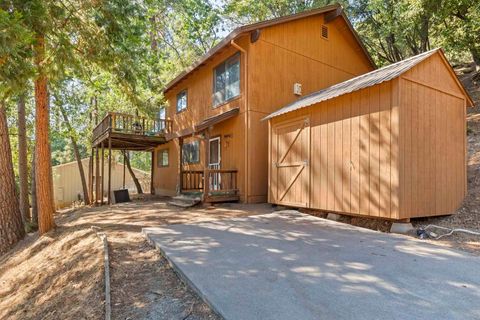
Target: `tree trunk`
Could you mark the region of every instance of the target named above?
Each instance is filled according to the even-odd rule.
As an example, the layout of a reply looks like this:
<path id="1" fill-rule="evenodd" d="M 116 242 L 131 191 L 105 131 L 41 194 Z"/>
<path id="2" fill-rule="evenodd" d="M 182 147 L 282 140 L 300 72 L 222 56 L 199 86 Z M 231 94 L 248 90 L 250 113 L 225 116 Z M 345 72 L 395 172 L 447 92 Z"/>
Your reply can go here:
<path id="1" fill-rule="evenodd" d="M 129 172 L 136 187 L 138 194 L 143 194 L 143 191 L 141 185 L 136 177 L 134 172 L 132 168 L 131 167 L 129 156 L 129 154 L 124 151 L 121 152 L 125 155 L 124 156 L 125 162 Z"/>
<path id="2" fill-rule="evenodd" d="M 26 125 L 25 100 L 23 95 L 20 95 L 18 103 L 18 164 L 19 168 L 20 202 L 20 210 L 22 214 L 22 219 L 24 223 L 30 219 L 30 207 L 29 203 L 28 180 L 28 169 L 27 148 Z"/>
<path id="3" fill-rule="evenodd" d="M 0 184 L 1 188 L 0 197 L 0 254 L 5 252 L 9 249 L 25 235 L 25 230 L 22 221 L 21 214 L 15 188 L 15 182 L 10 144 L 8 132 L 6 113 L 4 105 L 0 105 Z"/>
<path id="4" fill-rule="evenodd" d="M 39 234 L 41 235 L 49 231 L 55 227 L 54 216 L 53 184 L 51 166 L 51 156 L 49 140 L 49 107 L 48 96 L 47 79 L 43 65 L 45 57 L 45 40 L 43 35 L 37 35 L 35 47 L 35 63 L 39 74 L 35 80 L 35 96 L 36 116 L 35 127 L 36 141 L 35 156 L 36 188 L 38 215 L 38 220 Z"/>
<path id="5" fill-rule="evenodd" d="M 69 133 L 77 163 L 81 180 L 83 191 L 84 198 L 84 202 L 86 205 L 90 203 L 89 198 L 89 193 L 82 162 L 76 139 L 73 133 L 73 129 L 70 123 L 66 113 L 63 107 L 63 106 L 60 105 L 59 107 L 66 125 L 67 129 Z"/>
<path id="6" fill-rule="evenodd" d="M 471 49 L 470 47 L 470 52 L 474 61 L 476 66 L 476 70 L 479 70 L 480 64 L 480 49 L 473 46 L 475 45 L 473 43 Z"/>
<path id="7" fill-rule="evenodd" d="M 31 221 L 33 225 L 36 228 L 38 228 L 38 212 L 37 201 L 36 192 L 35 165 L 35 157 L 32 157 L 32 162 L 31 183 Z M 32 153 L 35 154 L 35 151 Z"/>

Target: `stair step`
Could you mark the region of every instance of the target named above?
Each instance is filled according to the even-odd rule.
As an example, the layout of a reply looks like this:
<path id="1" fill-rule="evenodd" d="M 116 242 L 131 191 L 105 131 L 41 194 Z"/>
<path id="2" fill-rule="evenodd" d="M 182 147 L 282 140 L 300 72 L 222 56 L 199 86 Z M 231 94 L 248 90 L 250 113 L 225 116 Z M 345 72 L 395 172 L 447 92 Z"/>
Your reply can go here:
<path id="1" fill-rule="evenodd" d="M 196 197 L 190 196 L 179 195 L 172 198 L 175 201 L 196 202 L 201 201 L 201 197 L 195 196 Z"/>
<path id="2" fill-rule="evenodd" d="M 201 202 L 201 198 L 197 196 L 191 196 L 182 194 L 182 195 L 177 196 L 172 198 L 172 201 L 168 202 L 168 204 L 179 207 L 185 208 L 192 207 L 196 205 Z"/>
<path id="3" fill-rule="evenodd" d="M 183 208 L 187 208 L 195 206 L 195 205 L 200 202 L 195 203 L 187 202 L 173 201 L 171 201 L 167 204 L 174 206 Z"/>

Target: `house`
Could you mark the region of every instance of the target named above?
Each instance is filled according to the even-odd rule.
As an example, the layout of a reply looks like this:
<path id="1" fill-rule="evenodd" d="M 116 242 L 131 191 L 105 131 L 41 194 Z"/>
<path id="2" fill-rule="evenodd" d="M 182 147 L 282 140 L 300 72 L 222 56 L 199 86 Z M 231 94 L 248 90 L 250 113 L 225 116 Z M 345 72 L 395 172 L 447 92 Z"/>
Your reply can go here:
<path id="1" fill-rule="evenodd" d="M 166 119 L 171 122 L 171 131 L 165 135 L 167 142 L 156 147 L 153 185 L 157 194 L 170 195 L 189 192 L 202 194 L 206 202 L 234 200 L 250 203 L 267 201 L 268 189 L 268 123 L 260 121 L 265 116 L 300 97 L 373 70 L 375 66 L 365 48 L 339 5 L 332 5 L 318 9 L 241 27 L 231 33 L 197 62 L 170 82 L 163 91 L 167 102 Z"/>
<path id="2" fill-rule="evenodd" d="M 61 208 L 69 206 L 76 201 L 83 201 L 83 190 L 78 167 L 77 161 L 67 163 L 58 165 L 52 167 L 54 191 L 54 200 L 56 208 Z M 111 180 L 112 186 L 112 190 L 116 190 L 126 188 L 131 193 L 136 193 L 137 190 L 130 174 L 123 164 L 113 160 L 112 167 Z M 144 192 L 149 192 L 150 188 L 150 174 L 136 168 L 132 168 L 141 185 Z M 89 157 L 81 160 L 87 181 L 88 180 Z M 103 194 L 107 194 L 106 188 Z M 94 175 L 92 180 L 96 180 Z"/>
<path id="3" fill-rule="evenodd" d="M 466 163 L 466 107 L 474 104 L 440 49 L 436 49 L 323 89 L 290 103 L 266 117 L 269 121 L 269 203 L 324 210 L 362 216 L 387 218 L 397 220 L 450 214 L 460 206 L 467 192 Z"/>

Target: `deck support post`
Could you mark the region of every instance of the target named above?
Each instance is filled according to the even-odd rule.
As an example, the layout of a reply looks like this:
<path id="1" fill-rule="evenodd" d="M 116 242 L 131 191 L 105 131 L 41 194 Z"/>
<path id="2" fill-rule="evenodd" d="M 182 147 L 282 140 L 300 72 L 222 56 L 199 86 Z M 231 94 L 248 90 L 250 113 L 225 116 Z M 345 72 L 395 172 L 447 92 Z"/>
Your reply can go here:
<path id="1" fill-rule="evenodd" d="M 210 156 L 210 133 L 208 127 L 204 132 L 205 153 L 204 172 L 203 195 L 203 200 L 205 203 L 208 197 L 209 189 L 210 185 L 209 184 L 210 180 L 209 173 L 208 168 L 209 170 Z"/>
<path id="2" fill-rule="evenodd" d="M 179 188 L 179 194 L 183 193 L 182 192 L 182 184 L 183 174 L 182 176 L 183 170 L 183 137 L 179 137 L 179 185 L 178 190 Z"/>
<path id="3" fill-rule="evenodd" d="M 99 157 L 99 150 L 98 146 L 96 147 L 95 148 L 95 205 L 98 206 L 98 202 L 100 194 L 100 182 L 99 178 L 100 176 Z"/>
<path id="4" fill-rule="evenodd" d="M 125 169 L 126 161 L 126 150 L 123 150 L 123 179 L 123 189 L 125 189 L 126 182 L 125 178 L 126 180 L 126 167 Z"/>
<path id="5" fill-rule="evenodd" d="M 104 200 L 104 142 L 102 142 L 101 145 L 101 181 L 100 200 L 100 205 L 103 205 L 104 203 L 103 198 Z"/>
<path id="6" fill-rule="evenodd" d="M 88 177 L 88 192 L 90 203 L 86 204 L 88 205 L 93 203 L 93 173 L 94 167 L 93 169 L 94 161 L 94 148 L 91 148 L 91 154 L 89 158 Z"/>
<path id="7" fill-rule="evenodd" d="M 151 195 L 153 195 L 155 194 L 154 183 L 155 163 L 154 162 L 155 152 L 153 149 L 151 152 L 151 178 L 150 191 Z"/>
<path id="8" fill-rule="evenodd" d="M 111 203 L 111 175 L 112 167 L 111 169 L 112 163 L 112 156 L 111 143 L 111 139 L 109 136 L 108 141 L 108 189 L 107 200 L 109 206 Z"/>

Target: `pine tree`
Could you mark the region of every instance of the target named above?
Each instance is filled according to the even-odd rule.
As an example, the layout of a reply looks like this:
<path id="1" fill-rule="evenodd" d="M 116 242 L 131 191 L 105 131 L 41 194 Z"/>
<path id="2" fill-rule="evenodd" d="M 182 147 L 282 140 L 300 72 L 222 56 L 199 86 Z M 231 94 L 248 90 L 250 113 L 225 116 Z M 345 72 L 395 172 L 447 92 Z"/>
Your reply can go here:
<path id="1" fill-rule="evenodd" d="M 0 254 L 5 252 L 18 241 L 24 237 L 25 233 L 24 225 L 23 225 L 15 188 L 15 183 L 13 167 L 6 115 L 5 106 L 3 102 L 0 106 L 0 186 L 2 186 L 2 192 L 0 192 Z"/>

